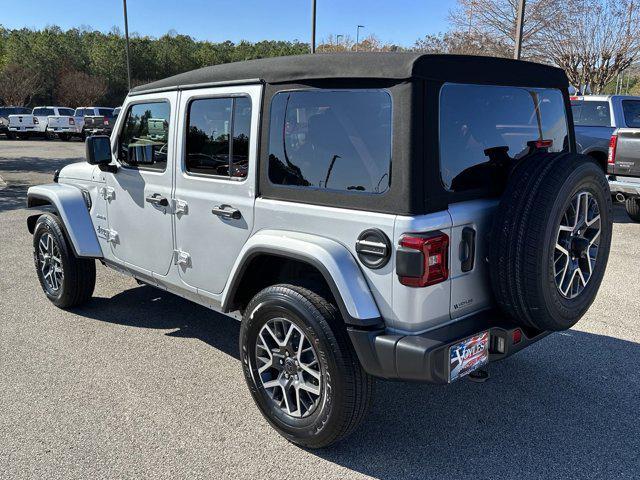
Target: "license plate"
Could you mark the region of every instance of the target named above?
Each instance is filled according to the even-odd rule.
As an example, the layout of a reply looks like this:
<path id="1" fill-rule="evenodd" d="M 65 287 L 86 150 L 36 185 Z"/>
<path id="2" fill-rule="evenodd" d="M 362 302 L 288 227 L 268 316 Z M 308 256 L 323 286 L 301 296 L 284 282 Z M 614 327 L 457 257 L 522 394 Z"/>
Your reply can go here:
<path id="1" fill-rule="evenodd" d="M 468 338 L 458 343 L 453 345 L 449 348 L 450 370 L 449 381 L 451 382 L 469 374 L 475 370 L 488 363 L 489 357 L 489 332 L 487 331 Z"/>

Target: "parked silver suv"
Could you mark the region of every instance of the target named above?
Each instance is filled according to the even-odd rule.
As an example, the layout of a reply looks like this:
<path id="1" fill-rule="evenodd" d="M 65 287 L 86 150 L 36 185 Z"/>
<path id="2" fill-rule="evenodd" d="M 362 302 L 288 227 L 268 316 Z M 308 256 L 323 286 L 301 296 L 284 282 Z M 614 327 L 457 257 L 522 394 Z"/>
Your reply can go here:
<path id="1" fill-rule="evenodd" d="M 146 283 L 223 312 L 239 310 L 243 316 L 239 344 L 245 378 L 256 404 L 274 428 L 291 441 L 307 447 L 324 447 L 349 434 L 361 421 L 370 405 L 375 377 L 447 383 L 516 352 L 554 331 L 570 328 L 592 304 L 605 271 L 611 239 L 611 198 L 603 171 L 592 158 L 577 154 L 565 74 L 557 68 L 512 60 L 479 57 L 357 53 L 264 59 L 205 68 L 135 88 L 126 99 L 111 136 L 87 138 L 87 162 L 65 166 L 51 184 L 30 188 L 27 205 L 43 210 L 29 217 L 37 273 L 46 296 L 61 309 L 89 301 L 95 284 L 95 260 Z"/>

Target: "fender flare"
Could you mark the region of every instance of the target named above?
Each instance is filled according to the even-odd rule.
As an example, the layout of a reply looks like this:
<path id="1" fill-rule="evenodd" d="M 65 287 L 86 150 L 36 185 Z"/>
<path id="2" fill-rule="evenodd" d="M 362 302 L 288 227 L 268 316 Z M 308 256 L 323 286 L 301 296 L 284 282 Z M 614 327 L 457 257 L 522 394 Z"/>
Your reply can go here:
<path id="1" fill-rule="evenodd" d="M 92 221 L 81 189 L 75 186 L 66 184 L 54 183 L 29 187 L 27 194 L 27 208 L 41 207 L 50 205 L 60 218 L 67 237 L 77 257 L 92 258 L 103 258 L 103 253 L 96 235 Z M 42 214 L 37 214 L 29 217 L 27 221 L 28 226 L 31 232 L 37 218 Z"/>
<path id="2" fill-rule="evenodd" d="M 221 298 L 222 310 L 228 312 L 232 307 L 232 301 L 244 275 L 251 273 L 246 271 L 252 260 L 261 255 L 279 256 L 305 262 L 316 268 L 323 276 L 330 288 L 344 321 L 348 324 L 360 327 L 379 326 L 382 322 L 381 315 L 362 272 L 353 256 L 346 247 L 333 240 L 315 235 L 295 232 L 274 230 L 263 230 L 253 235 L 246 243 L 237 258 Z"/>

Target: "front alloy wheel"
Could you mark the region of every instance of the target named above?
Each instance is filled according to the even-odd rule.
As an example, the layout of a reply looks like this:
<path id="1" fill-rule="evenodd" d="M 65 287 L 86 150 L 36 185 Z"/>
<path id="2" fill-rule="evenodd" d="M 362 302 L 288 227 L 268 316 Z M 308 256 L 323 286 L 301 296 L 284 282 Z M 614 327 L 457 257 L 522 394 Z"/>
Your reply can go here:
<path id="1" fill-rule="evenodd" d="M 42 276 L 45 286 L 52 294 L 56 294 L 61 288 L 64 276 L 64 272 L 61 258 L 60 249 L 52 235 L 49 233 L 45 233 L 40 238 L 38 244 L 38 250 L 37 254 L 39 259 L 39 264 Z"/>

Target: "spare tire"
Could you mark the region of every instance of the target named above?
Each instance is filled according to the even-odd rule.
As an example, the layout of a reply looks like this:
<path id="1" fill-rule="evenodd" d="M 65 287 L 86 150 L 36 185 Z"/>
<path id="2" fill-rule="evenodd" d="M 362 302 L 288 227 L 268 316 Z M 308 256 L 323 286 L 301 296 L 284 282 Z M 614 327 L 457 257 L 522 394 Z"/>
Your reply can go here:
<path id="1" fill-rule="evenodd" d="M 612 203 L 608 183 L 601 168 L 588 156 L 571 153 L 552 154 L 540 152 L 528 156 L 513 170 L 494 217 L 488 256 L 492 286 L 497 303 L 505 313 L 521 325 L 539 330 L 565 330 L 574 325 L 585 313 L 595 298 L 605 271 L 610 248 L 612 227 Z"/>

